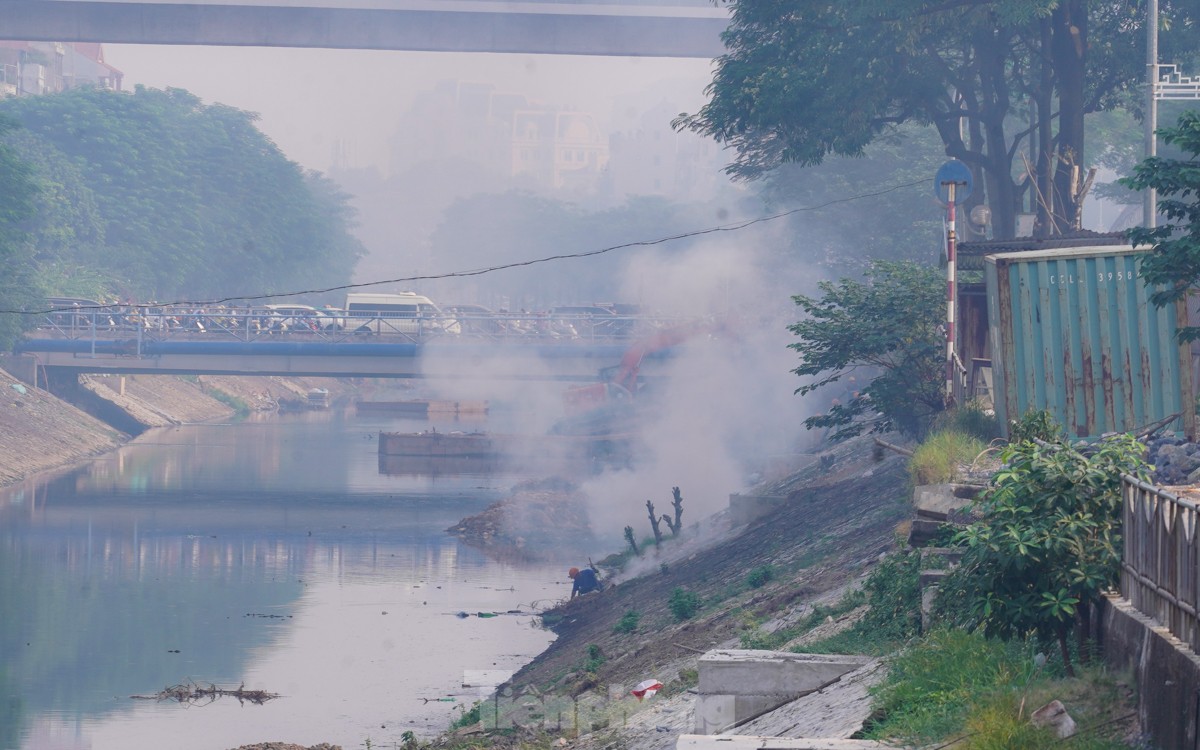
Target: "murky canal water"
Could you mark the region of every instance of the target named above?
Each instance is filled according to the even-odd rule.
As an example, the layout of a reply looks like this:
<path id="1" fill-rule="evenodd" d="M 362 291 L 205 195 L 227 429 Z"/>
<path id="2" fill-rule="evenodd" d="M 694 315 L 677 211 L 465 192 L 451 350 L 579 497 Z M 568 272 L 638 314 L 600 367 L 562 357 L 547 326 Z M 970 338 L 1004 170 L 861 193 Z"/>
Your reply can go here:
<path id="1" fill-rule="evenodd" d="M 518 477 L 436 473 L 416 467 L 404 475 L 379 473 L 375 436 L 380 429 L 420 429 L 417 423 L 357 417 L 352 411 L 311 413 L 242 424 L 191 426 L 157 431 L 79 470 L 0 491 L 0 748 L 7 750 L 117 749 L 222 750 L 257 741 L 333 742 L 348 748 L 397 746 L 406 730 L 425 736 L 446 727 L 479 693 L 463 686 L 465 672 L 518 669 L 552 640 L 528 614 L 476 617 L 477 612 L 527 611 L 570 593 L 560 564 L 517 567 L 493 562 L 444 533 L 444 529 L 503 495 Z M 280 693 L 283 697 L 258 706 L 227 697 L 203 706 L 130 699 L 188 681 Z"/>

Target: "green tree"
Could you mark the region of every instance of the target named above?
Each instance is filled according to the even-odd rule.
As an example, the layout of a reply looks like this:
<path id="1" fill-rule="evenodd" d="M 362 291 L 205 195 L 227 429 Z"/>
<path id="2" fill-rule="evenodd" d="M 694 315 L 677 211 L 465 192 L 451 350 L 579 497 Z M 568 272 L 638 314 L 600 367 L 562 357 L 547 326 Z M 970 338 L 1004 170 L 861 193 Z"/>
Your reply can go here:
<path id="1" fill-rule="evenodd" d="M 1163 140 L 1178 147 L 1191 157 L 1184 159 L 1157 157 L 1145 160 L 1136 167 L 1133 175 L 1120 182 L 1136 190 L 1152 188 L 1158 191 L 1157 212 L 1167 219 L 1167 223 L 1152 229 L 1138 228 L 1131 230 L 1130 235 L 1135 246 L 1152 244 L 1152 252 L 1142 259 L 1140 273 L 1147 283 L 1156 287 L 1150 298 L 1157 306 L 1165 306 L 1185 297 L 1190 289 L 1200 282 L 1200 111 L 1190 110 L 1181 114 L 1175 127 L 1159 130 Z M 1200 327 L 1186 326 L 1179 329 L 1178 335 L 1183 342 L 1200 338 Z"/>
<path id="2" fill-rule="evenodd" d="M 966 623 L 982 626 L 988 635 L 1007 639 L 1033 636 L 1058 642 L 1066 671 L 1073 673 L 1067 638 L 1074 629 L 1082 642 L 1090 630 L 1090 614 L 1103 591 L 1116 586 L 1121 558 L 1122 502 L 1120 479 L 1122 472 L 1145 478 L 1144 446 L 1131 435 L 1116 435 L 1086 449 L 1069 443 L 1053 444 L 1026 442 L 1009 445 L 1000 456 L 1004 467 L 993 478 L 993 484 L 976 503 L 983 517 L 958 534 L 955 543 L 964 547 L 963 560 L 944 589 L 948 609 L 959 609 L 966 598 Z"/>
<path id="3" fill-rule="evenodd" d="M 42 180 L 58 185 L 49 192 L 60 220 L 54 226 L 73 228 L 74 235 L 39 234 L 39 252 L 67 269 L 85 267 L 106 276 L 113 295 L 163 299 L 246 296 L 309 287 L 328 287 L 346 283 L 363 248 L 348 234 L 353 221 L 344 196 L 309 176 L 255 127 L 256 115 L 219 104 L 207 105 L 181 89 L 156 90 L 139 87 L 133 94 L 96 89 L 73 89 L 62 94 L 15 98 L 0 102 L 0 108 L 22 123 L 29 135 L 12 145 L 33 156 Z M 99 220 L 99 231 L 81 231 L 89 222 L 89 199 Z"/>
<path id="4" fill-rule="evenodd" d="M 1082 199 L 1077 191 L 1078 172 L 1084 164 L 1084 115 L 1118 106 L 1137 107 L 1136 90 L 1143 78 L 1143 10 L 1135 5 L 1088 0 L 1007 0 L 955 3 L 909 0 L 822 4 L 790 0 L 730 1 L 733 21 L 724 36 L 728 52 L 718 59 L 709 102 L 695 114 L 682 116 L 674 125 L 711 136 L 735 150 L 736 159 L 727 170 L 737 178 L 754 179 L 785 163 L 816 165 L 832 154 L 859 156 L 869 143 L 905 121 L 935 126 L 948 155 L 964 161 L 976 173 L 977 192 L 968 207 L 987 197 L 997 238 L 1013 235 L 1018 208 L 1026 201 L 1038 209 L 1040 232 L 1049 233 L 1073 229 Z M 1163 51 L 1179 55 L 1200 45 L 1194 3 L 1165 0 L 1161 5 Z"/>
<path id="5" fill-rule="evenodd" d="M 18 127 L 13 121 L 0 115 L 0 310 L 16 311 L 31 308 L 39 296 L 35 276 L 28 231 L 28 220 L 33 215 L 37 192 L 32 166 L 20 159 L 14 150 L 5 144 L 4 137 Z M 15 312 L 0 312 L 0 348 L 7 350 L 24 329 L 29 320 Z"/>
<path id="6" fill-rule="evenodd" d="M 909 262 L 876 261 L 870 264 L 864 280 L 843 279 L 837 282 L 820 282 L 821 297 L 798 295 L 792 298 L 807 316 L 788 328 L 801 340 L 788 346 L 800 354 L 801 364 L 792 372 L 809 380 L 795 392 L 803 394 L 829 388 L 844 378 L 870 382 L 864 386 L 851 388 L 825 412 L 805 420 L 807 428 L 831 428 L 833 439 L 842 439 L 870 431 L 880 432 L 895 429 L 914 435 L 923 434 L 936 414 L 944 410 L 945 363 L 945 338 L 942 327 L 945 303 L 945 282 L 937 269 Z"/>

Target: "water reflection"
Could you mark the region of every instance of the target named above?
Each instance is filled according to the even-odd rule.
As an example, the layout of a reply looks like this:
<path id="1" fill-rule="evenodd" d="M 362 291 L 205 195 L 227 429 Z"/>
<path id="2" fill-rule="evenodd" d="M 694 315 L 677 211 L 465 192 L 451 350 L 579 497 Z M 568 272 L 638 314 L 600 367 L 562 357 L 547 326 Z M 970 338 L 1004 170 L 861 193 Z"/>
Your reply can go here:
<path id="1" fill-rule="evenodd" d="M 511 567 L 491 562 L 444 534 L 444 529 L 492 501 L 516 478 L 492 474 L 380 475 L 373 436 L 380 429 L 398 429 L 392 422 L 327 413 L 298 415 L 285 421 L 184 427 L 160 431 L 75 471 L 0 492 L 0 748 L 221 748 L 274 739 L 309 744 L 328 740 L 349 747 L 397 742 L 405 729 L 428 732 L 443 728 L 454 715 L 455 703 L 420 701 L 459 692 L 463 669 L 516 669 L 550 640 L 527 616 L 458 619 L 455 612 L 523 610 L 566 593 L 558 567 Z M 149 694 L 187 680 L 282 693 L 284 699 L 246 708 L 226 699 L 202 708 L 130 701 L 130 694 Z M 470 694 L 454 696 L 469 706 Z"/>

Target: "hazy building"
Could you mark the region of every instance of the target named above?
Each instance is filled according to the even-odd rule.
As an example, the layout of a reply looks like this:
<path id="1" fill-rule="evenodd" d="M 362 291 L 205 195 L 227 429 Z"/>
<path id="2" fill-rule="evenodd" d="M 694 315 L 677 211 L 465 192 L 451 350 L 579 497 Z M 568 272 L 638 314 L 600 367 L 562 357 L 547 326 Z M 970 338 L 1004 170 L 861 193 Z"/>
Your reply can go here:
<path id="1" fill-rule="evenodd" d="M 515 178 L 525 175 L 532 176 L 536 187 L 555 191 L 594 192 L 609 161 L 608 139 L 600 130 L 593 115 L 585 112 L 528 109 L 514 112 L 511 140 L 511 174 Z"/>
<path id="2" fill-rule="evenodd" d="M 123 73 L 104 61 L 103 46 L 98 43 L 75 43 L 0 41 L 0 96 L 32 95 L 61 92 L 79 86 L 94 86 L 121 91 Z"/>
<path id="3" fill-rule="evenodd" d="M 727 182 L 722 173 L 722 154 L 717 142 L 690 132 L 674 132 L 669 125 L 676 112 L 665 100 L 641 115 L 639 128 L 611 135 L 611 153 L 608 170 L 609 188 L 614 196 L 637 195 L 659 195 L 678 200 L 704 200 L 712 197 Z"/>

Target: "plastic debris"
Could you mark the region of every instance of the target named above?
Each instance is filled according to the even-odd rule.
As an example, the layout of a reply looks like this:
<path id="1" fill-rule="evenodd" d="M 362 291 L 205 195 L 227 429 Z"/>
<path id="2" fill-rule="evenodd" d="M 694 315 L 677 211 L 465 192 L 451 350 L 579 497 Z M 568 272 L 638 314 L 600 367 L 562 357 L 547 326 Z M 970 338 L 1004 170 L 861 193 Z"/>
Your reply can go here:
<path id="1" fill-rule="evenodd" d="M 663 687 L 662 683 L 655 679 L 650 679 L 642 681 L 630 693 L 639 700 L 652 697 Z"/>

